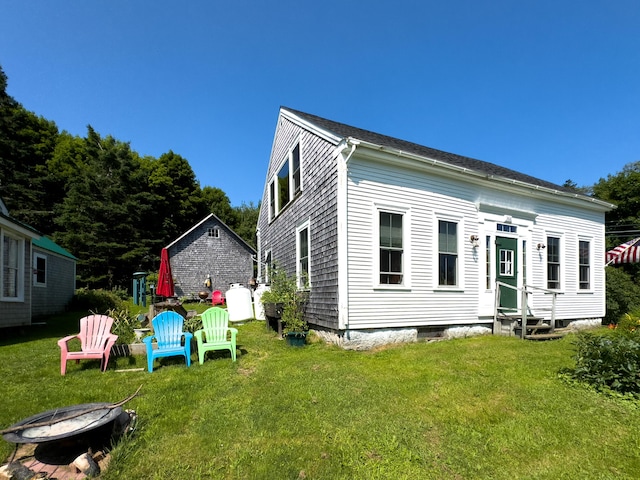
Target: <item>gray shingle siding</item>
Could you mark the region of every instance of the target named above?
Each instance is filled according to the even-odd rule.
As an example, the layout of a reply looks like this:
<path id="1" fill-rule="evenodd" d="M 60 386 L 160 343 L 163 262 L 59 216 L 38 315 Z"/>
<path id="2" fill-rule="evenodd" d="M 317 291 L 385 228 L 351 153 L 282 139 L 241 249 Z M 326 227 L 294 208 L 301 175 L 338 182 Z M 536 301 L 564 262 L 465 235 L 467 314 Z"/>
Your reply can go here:
<path id="1" fill-rule="evenodd" d="M 34 253 L 38 253 L 46 256 L 46 286 L 33 285 L 32 310 L 33 317 L 43 316 L 63 312 L 72 299 L 75 291 L 75 261 L 34 247 Z"/>
<path id="2" fill-rule="evenodd" d="M 211 217 L 167 248 L 168 249 L 173 276 L 176 282 L 175 292 L 178 297 L 196 295 L 201 291 L 208 291 L 210 296 L 211 291 L 218 290 L 226 293 L 231 283 L 239 283 L 246 284 L 253 275 L 253 256 L 255 252 L 243 242 L 225 225 L 214 217 Z M 208 229 L 217 227 L 220 233 L 218 238 L 208 236 Z M 204 285 L 207 275 L 211 275 L 212 286 L 209 290 Z"/>
<path id="3" fill-rule="evenodd" d="M 271 250 L 273 260 L 290 274 L 296 274 L 296 228 L 305 221 L 310 220 L 310 281 L 312 286 L 310 301 L 307 310 L 307 319 L 311 324 L 331 328 L 338 328 L 338 269 L 337 228 L 337 161 L 334 157 L 334 145 L 294 124 L 281 116 L 274 141 L 258 223 L 262 257 L 264 262 L 264 252 Z M 289 150 L 299 138 L 301 147 L 302 191 L 269 223 L 269 208 L 268 185 L 270 180 L 277 172 Z"/>

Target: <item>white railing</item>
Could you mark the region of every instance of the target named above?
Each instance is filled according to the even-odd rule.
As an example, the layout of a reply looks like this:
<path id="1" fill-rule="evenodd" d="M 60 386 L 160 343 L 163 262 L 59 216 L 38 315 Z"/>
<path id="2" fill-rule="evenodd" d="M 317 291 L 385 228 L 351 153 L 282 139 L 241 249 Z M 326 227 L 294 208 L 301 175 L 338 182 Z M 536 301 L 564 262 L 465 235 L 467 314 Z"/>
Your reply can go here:
<path id="1" fill-rule="evenodd" d="M 499 313 L 512 312 L 521 317 L 522 327 L 521 334 L 521 338 L 525 338 L 527 327 L 527 315 L 534 315 L 529 306 L 528 297 L 535 289 L 543 292 L 553 294 L 551 308 L 539 308 L 538 311 L 551 311 L 550 322 L 550 332 L 553 332 L 555 328 L 555 317 L 557 292 L 543 288 L 525 284 L 523 287 L 516 287 L 496 280 L 494 318 L 494 334 L 499 327 L 498 319 Z M 501 287 L 506 287 L 517 291 L 521 293 L 521 302 L 520 309 L 511 307 L 504 307 L 500 306 Z"/>

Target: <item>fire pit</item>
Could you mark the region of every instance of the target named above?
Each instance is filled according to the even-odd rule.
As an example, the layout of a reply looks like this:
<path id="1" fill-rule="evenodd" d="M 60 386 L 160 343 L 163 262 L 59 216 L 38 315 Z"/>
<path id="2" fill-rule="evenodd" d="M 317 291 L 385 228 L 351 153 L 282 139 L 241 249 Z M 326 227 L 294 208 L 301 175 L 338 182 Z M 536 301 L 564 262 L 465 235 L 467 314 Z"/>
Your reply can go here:
<path id="1" fill-rule="evenodd" d="M 37 414 L 21 421 L 10 427 L 13 431 L 2 435 L 5 440 L 12 443 L 37 443 L 50 442 L 77 436 L 87 433 L 115 420 L 123 412 L 120 406 L 115 407 L 108 403 L 89 403 L 64 407 Z M 19 429 L 16 427 L 24 427 Z"/>

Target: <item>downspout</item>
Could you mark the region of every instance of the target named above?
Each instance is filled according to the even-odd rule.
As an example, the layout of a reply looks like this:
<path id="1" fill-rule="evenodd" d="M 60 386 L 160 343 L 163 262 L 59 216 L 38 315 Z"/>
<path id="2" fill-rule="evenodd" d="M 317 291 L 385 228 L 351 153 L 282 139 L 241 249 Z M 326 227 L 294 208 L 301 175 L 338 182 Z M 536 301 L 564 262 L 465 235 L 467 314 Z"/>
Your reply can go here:
<path id="1" fill-rule="evenodd" d="M 349 334 L 349 296 L 348 273 L 348 233 L 347 229 L 348 221 L 348 172 L 347 163 L 353 155 L 359 143 L 348 137 L 337 155 L 337 220 L 338 244 L 338 329 L 345 329 L 348 336 Z M 350 144 L 350 150 L 346 156 L 343 154 Z"/>
<path id="2" fill-rule="evenodd" d="M 262 279 L 262 261 L 261 263 L 262 256 L 260 236 L 260 228 L 256 228 L 256 239 L 257 253 L 256 257 L 257 267 L 257 277 L 260 282 Z"/>

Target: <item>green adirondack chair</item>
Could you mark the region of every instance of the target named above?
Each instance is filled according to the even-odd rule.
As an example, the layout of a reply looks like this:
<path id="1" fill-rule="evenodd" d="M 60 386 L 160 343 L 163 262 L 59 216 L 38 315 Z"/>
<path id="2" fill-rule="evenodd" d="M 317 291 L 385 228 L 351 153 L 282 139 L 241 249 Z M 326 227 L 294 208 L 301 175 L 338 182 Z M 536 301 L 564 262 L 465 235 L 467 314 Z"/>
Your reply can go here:
<path id="1" fill-rule="evenodd" d="M 219 350 L 229 350 L 233 361 L 236 361 L 236 344 L 237 328 L 228 327 L 229 315 L 227 311 L 218 307 L 212 307 L 207 310 L 201 315 L 203 328 L 194 333 L 197 343 L 199 363 L 203 364 L 206 351 Z"/>
<path id="2" fill-rule="evenodd" d="M 187 367 L 191 365 L 190 350 L 192 333 L 183 331 L 184 318 L 180 314 L 173 311 L 164 311 L 157 315 L 152 319 L 153 335 L 142 339 L 146 346 L 147 353 L 148 371 L 153 372 L 154 358 L 176 356 L 184 356 Z M 157 348 L 153 349 L 153 340 L 156 339 Z"/>

